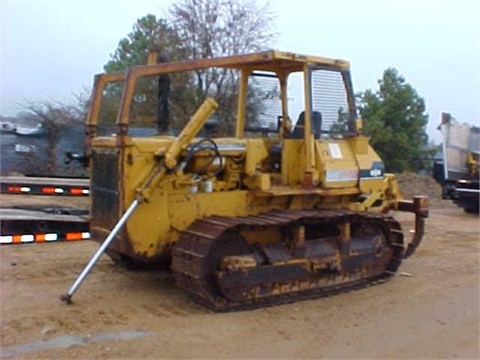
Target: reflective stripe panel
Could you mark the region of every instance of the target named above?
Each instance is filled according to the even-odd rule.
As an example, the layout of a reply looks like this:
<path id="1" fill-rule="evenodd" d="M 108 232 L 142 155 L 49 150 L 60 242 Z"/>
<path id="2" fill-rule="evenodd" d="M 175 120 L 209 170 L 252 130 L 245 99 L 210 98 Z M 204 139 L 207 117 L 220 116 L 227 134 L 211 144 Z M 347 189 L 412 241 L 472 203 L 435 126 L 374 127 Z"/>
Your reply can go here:
<path id="1" fill-rule="evenodd" d="M 71 241 L 75 240 L 79 240 L 83 239 L 81 237 L 81 233 L 67 233 L 66 236 L 66 240 Z"/>
<path id="2" fill-rule="evenodd" d="M 70 233 L 67 233 L 65 238 L 70 241 L 71 240 L 78 240 L 89 239 L 90 237 L 90 233 L 88 232 L 74 232 Z"/>
<path id="3" fill-rule="evenodd" d="M 44 234 L 36 234 L 35 237 L 35 242 L 55 241 L 58 240 L 58 235 L 55 233 L 48 233 Z"/>
<path id="4" fill-rule="evenodd" d="M 29 234 L 24 234 L 4 235 L 0 236 L 0 244 L 14 244 L 27 243 L 38 242 L 36 243 L 51 242 L 61 240 L 66 240 L 70 241 L 90 239 L 90 232 L 71 232 L 63 235 L 55 233 Z"/>
<path id="5" fill-rule="evenodd" d="M 8 244 L 13 243 L 13 236 L 9 235 L 5 235 L 7 236 L 0 236 L 0 244 Z"/>
<path id="6" fill-rule="evenodd" d="M 33 242 L 35 240 L 35 236 L 32 234 L 26 234 L 24 235 L 20 235 L 21 242 Z"/>
<path id="7" fill-rule="evenodd" d="M 26 186 L 9 186 L 7 189 L 8 192 L 17 193 L 27 193 L 31 191 L 31 188 Z"/>
<path id="8" fill-rule="evenodd" d="M 45 240 L 45 234 L 36 234 L 35 237 L 35 242 L 44 242 Z"/>
<path id="9" fill-rule="evenodd" d="M 36 177 L 32 177 L 0 176 L 0 193 L 13 194 L 30 194 L 54 196 L 87 196 L 90 194 L 89 187 L 89 180 L 85 178 L 58 178 Z"/>
<path id="10" fill-rule="evenodd" d="M 70 190 L 70 194 L 73 195 L 89 195 L 90 192 L 89 189 L 81 188 L 71 188 Z"/>
<path id="11" fill-rule="evenodd" d="M 42 190 L 43 193 L 50 194 L 61 194 L 65 193 L 65 190 L 63 188 L 55 187 L 43 187 Z"/>
<path id="12" fill-rule="evenodd" d="M 47 233 L 49 234 L 45 234 L 45 241 L 54 241 L 58 240 L 58 235 L 55 233 Z"/>

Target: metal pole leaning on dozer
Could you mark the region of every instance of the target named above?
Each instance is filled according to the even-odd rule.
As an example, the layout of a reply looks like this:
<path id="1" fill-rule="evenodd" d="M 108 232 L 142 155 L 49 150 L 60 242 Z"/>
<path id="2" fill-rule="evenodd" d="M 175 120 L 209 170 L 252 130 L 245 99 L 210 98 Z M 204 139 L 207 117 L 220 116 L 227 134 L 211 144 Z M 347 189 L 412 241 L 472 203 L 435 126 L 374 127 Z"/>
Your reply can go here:
<path id="1" fill-rule="evenodd" d="M 135 199 L 120 219 L 96 252 L 79 276 L 75 281 L 66 294 L 63 294 L 59 297 L 62 301 L 68 304 L 71 304 L 71 298 L 93 267 L 120 230 L 139 204 L 141 202 L 137 199 Z"/>
<path id="2" fill-rule="evenodd" d="M 72 304 L 72 297 L 93 267 L 127 221 L 141 202 L 143 196 L 142 194 L 144 190 L 148 190 L 154 187 L 166 172 L 166 169 L 172 169 L 176 166 L 178 158 L 183 148 L 189 144 L 191 140 L 195 137 L 218 105 L 213 99 L 207 98 L 200 107 L 179 135 L 178 140 L 171 145 L 164 156 L 164 160 L 161 161 L 158 167 L 156 167 L 140 190 L 138 195 L 125 212 L 116 224 L 107 237 L 102 243 L 78 277 L 69 289 L 67 293 L 60 296 L 60 299 L 67 304 Z"/>

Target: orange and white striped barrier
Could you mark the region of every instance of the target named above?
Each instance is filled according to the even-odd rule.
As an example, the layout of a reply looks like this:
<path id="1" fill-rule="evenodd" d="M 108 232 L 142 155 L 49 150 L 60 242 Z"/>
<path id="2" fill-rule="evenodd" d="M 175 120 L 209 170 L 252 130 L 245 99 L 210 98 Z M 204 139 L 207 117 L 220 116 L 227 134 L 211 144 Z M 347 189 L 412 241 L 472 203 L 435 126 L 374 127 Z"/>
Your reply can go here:
<path id="1" fill-rule="evenodd" d="M 11 194 L 20 194 L 43 195 L 59 195 L 82 196 L 88 196 L 90 192 L 88 188 L 73 188 L 57 187 L 45 186 L 47 187 L 19 186 L 14 185 L 12 186 L 6 186 L 4 191 L 2 186 L 2 193 Z"/>
<path id="2" fill-rule="evenodd" d="M 59 233 L 51 232 L 50 233 L 26 234 L 0 235 L 0 245 L 12 244 L 33 243 L 39 243 L 61 241 L 74 241 L 90 239 L 90 232 L 75 232 Z"/>
<path id="3" fill-rule="evenodd" d="M 75 215 L 75 213 L 81 214 L 87 210 L 79 209 L 70 209 L 70 214 L 60 213 L 56 213 L 55 209 L 52 209 L 53 212 L 24 209 L 6 208 L 0 208 L 0 245 L 36 243 L 44 243 L 62 241 L 74 241 L 90 239 L 91 238 L 88 219 L 88 215 Z"/>
<path id="4" fill-rule="evenodd" d="M 32 177 L 0 177 L 0 192 L 6 194 L 19 194 L 42 195 L 84 196 L 89 196 L 90 192 L 88 179 L 56 178 Z"/>

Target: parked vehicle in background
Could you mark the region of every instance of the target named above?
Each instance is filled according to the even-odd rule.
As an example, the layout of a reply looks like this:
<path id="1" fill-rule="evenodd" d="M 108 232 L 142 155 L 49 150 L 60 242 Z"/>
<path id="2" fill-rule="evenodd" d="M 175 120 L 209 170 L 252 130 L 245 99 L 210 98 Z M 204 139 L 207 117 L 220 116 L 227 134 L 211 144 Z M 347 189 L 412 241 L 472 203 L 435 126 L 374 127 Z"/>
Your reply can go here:
<path id="1" fill-rule="evenodd" d="M 479 179 L 480 135 L 480 128 L 467 123 L 461 123 L 448 113 L 442 113 L 441 123 L 438 128 L 442 132 L 443 138 L 443 159 L 434 163 L 434 177 L 442 186 L 442 197 L 445 199 L 450 199 L 468 213 L 479 213 L 480 184 Z"/>

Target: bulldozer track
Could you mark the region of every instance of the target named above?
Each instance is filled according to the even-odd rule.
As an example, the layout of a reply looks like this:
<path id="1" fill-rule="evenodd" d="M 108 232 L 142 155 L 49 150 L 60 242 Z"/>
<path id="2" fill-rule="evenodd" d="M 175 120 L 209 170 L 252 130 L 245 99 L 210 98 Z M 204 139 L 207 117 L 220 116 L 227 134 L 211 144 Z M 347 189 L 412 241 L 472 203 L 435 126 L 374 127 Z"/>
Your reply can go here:
<path id="1" fill-rule="evenodd" d="M 181 233 L 179 239 L 172 249 L 172 269 L 178 286 L 188 292 L 195 301 L 210 309 L 217 311 L 236 311 L 276 305 L 329 296 L 382 283 L 388 280 L 394 275 L 404 258 L 405 250 L 400 224 L 391 216 L 373 213 L 361 213 L 344 210 L 277 210 L 257 215 L 242 217 L 232 217 L 214 216 L 197 220 Z M 254 297 L 241 301 L 233 301 L 211 289 L 210 282 L 213 276 L 212 272 L 211 255 L 215 250 L 221 236 L 231 231 L 248 230 L 261 230 L 270 227 L 292 227 L 299 224 L 329 225 L 353 221 L 364 224 L 372 224 L 381 225 L 389 238 L 392 254 L 382 272 L 378 274 L 364 278 L 352 273 L 351 280 L 343 280 L 339 283 L 334 280 L 329 284 L 321 284 L 318 279 L 312 280 L 309 286 L 298 286 L 296 279 L 280 284 L 280 288 L 289 290 L 278 293 L 272 292 L 263 297 Z M 264 284 L 269 288 L 278 288 L 277 284 Z M 349 274 L 342 276 L 349 278 Z"/>

